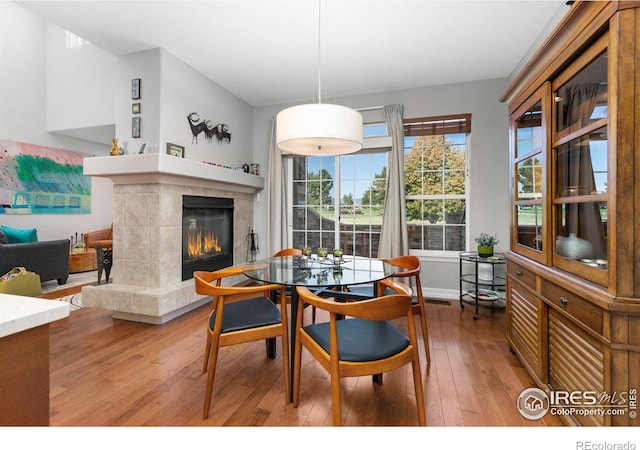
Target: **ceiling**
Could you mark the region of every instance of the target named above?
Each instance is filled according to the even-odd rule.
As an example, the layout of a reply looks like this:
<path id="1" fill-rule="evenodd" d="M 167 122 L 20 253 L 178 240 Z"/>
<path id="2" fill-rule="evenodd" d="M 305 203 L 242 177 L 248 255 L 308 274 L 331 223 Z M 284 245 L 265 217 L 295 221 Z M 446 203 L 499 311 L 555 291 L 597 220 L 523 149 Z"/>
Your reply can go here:
<path id="1" fill-rule="evenodd" d="M 335 0 L 301 0 L 102 1 L 17 1 L 21 6 L 82 37 L 112 54 L 119 55 L 160 47 L 177 57 L 254 107 L 289 103 L 317 101 L 319 88 L 323 99 L 485 79 L 510 77 L 533 47 L 540 44 L 539 35 L 548 33 L 569 7 L 563 1 L 530 1 Z"/>

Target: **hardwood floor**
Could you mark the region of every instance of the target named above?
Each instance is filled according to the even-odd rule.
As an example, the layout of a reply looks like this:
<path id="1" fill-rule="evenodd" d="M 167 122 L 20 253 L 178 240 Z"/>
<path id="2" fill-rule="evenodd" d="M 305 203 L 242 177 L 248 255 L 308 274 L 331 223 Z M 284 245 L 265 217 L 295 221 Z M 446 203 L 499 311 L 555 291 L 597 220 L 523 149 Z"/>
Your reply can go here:
<path id="1" fill-rule="evenodd" d="M 331 426 L 330 380 L 327 373 L 304 351 L 299 408 L 286 404 L 280 351 L 276 360 L 267 360 L 264 342 L 221 348 L 209 420 L 202 420 L 205 375 L 201 373 L 208 305 L 161 325 L 150 325 L 112 319 L 110 312 L 88 308 L 72 311 L 69 317 L 51 324 L 51 378 L 50 425 L 57 426 Z M 559 418 L 549 415 L 535 422 L 523 418 L 516 409 L 516 399 L 522 390 L 534 385 L 515 355 L 510 352 L 505 337 L 505 312 L 481 310 L 479 319 L 474 322 L 471 307 L 461 310 L 457 302 L 427 304 L 432 362 L 427 369 L 423 358 L 422 368 L 428 426 L 561 426 Z M 411 371 L 408 367 L 384 374 L 383 385 L 373 385 L 370 377 L 344 379 L 342 383 L 343 423 L 348 426 L 417 426 Z"/>

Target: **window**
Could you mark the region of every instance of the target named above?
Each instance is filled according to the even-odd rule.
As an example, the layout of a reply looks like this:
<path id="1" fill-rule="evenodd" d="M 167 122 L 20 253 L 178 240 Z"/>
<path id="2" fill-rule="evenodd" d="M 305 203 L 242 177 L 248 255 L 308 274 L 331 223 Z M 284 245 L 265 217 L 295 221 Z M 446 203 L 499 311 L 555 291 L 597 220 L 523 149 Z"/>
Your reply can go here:
<path id="1" fill-rule="evenodd" d="M 363 125 L 363 138 L 389 136 L 387 125 L 383 121 L 378 123 L 368 123 Z"/>
<path id="2" fill-rule="evenodd" d="M 410 250 L 461 251 L 466 250 L 467 158 L 467 137 L 470 132 L 471 114 L 412 119 L 404 119 L 405 142 L 405 189 L 407 222 Z"/>
<path id="3" fill-rule="evenodd" d="M 346 254 L 377 257 L 384 207 L 387 171 L 388 148 L 365 149 L 357 153 L 334 157 L 292 157 L 293 225 L 292 246 L 299 248 L 307 246 L 314 250 L 318 247 L 342 248 Z M 467 137 L 470 131 L 470 115 L 405 120 L 405 183 L 409 248 L 413 250 L 462 251 L 466 250 L 467 158 Z M 370 138 L 388 136 L 387 124 L 381 123 L 364 124 L 363 136 Z"/>
<path id="4" fill-rule="evenodd" d="M 345 253 L 360 256 L 376 257 L 381 229 L 386 178 L 387 151 L 363 152 L 349 155 L 321 157 L 293 157 L 293 228 L 292 245 L 297 248 L 308 246 L 315 252 L 316 247 L 342 248 Z"/>
<path id="5" fill-rule="evenodd" d="M 74 34 L 69 31 L 65 30 L 65 46 L 67 49 L 79 47 L 83 45 L 87 45 L 91 43 L 90 42 Z"/>

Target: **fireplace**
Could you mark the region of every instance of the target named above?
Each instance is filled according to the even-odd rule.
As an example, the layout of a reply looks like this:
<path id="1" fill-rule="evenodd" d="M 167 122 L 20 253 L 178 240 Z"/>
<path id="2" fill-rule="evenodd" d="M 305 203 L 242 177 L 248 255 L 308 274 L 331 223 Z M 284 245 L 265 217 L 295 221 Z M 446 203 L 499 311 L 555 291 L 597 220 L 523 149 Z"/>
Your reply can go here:
<path id="1" fill-rule="evenodd" d="M 182 281 L 193 279 L 193 272 L 199 270 L 211 271 L 233 265 L 233 246 L 234 242 L 233 231 L 234 202 L 232 198 L 209 197 L 184 195 L 182 213 Z"/>

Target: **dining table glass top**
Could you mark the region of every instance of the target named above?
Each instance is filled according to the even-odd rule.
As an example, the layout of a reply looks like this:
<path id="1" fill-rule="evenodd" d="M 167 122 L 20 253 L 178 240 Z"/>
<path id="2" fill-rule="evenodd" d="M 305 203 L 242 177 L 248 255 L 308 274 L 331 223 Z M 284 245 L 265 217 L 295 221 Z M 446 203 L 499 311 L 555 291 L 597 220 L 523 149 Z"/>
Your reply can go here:
<path id="1" fill-rule="evenodd" d="M 340 260 L 336 260 L 330 255 L 323 259 L 313 255 L 307 258 L 300 256 L 286 256 L 272 257 L 246 264 L 243 268 L 244 275 L 254 280 L 275 284 L 289 285 L 303 285 L 309 287 L 338 286 L 348 286 L 376 282 L 389 277 L 403 269 L 385 262 L 379 259 L 346 255 Z"/>

